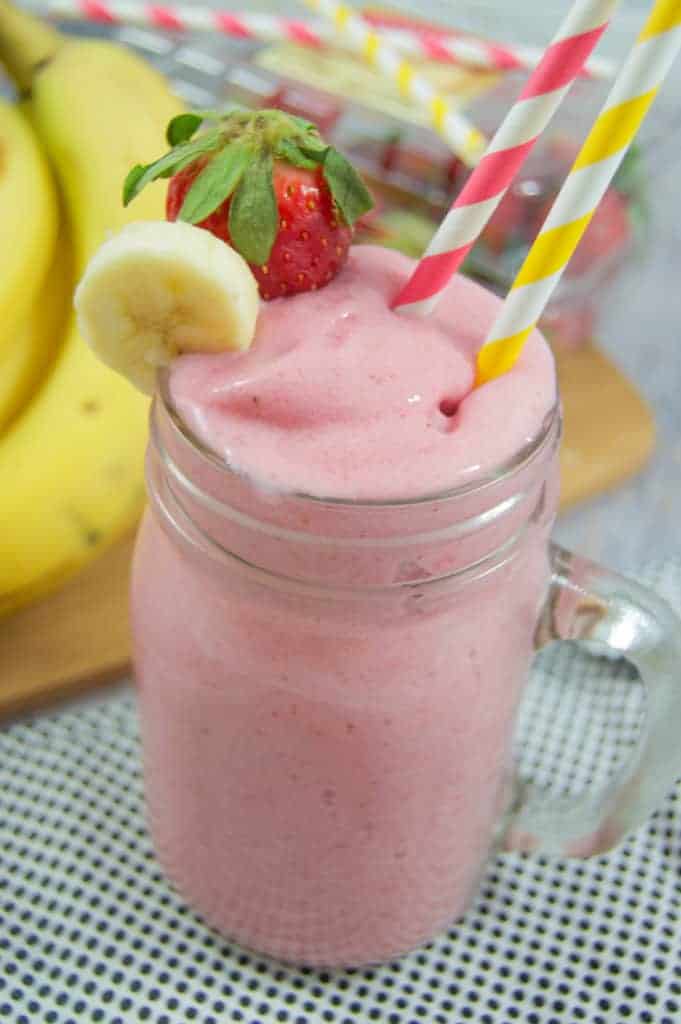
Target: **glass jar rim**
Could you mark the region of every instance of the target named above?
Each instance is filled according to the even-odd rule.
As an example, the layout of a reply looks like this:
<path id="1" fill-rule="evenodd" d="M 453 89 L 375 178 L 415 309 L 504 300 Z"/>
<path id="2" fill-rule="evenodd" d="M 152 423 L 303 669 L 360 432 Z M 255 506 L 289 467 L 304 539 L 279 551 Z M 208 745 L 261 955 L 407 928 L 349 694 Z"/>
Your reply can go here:
<path id="1" fill-rule="evenodd" d="M 317 495 L 301 491 L 292 491 L 285 494 L 286 500 L 349 509 L 385 509 L 426 505 L 474 494 L 512 478 L 537 459 L 550 443 L 556 426 L 560 422 L 561 408 L 560 398 L 556 387 L 556 400 L 544 418 L 537 434 L 507 459 L 483 473 L 456 486 L 428 493 L 388 499 L 356 499 L 327 495 Z M 214 468 L 236 477 L 244 478 L 229 462 L 208 446 L 191 430 L 173 404 L 169 387 L 169 372 L 165 369 L 159 372 L 154 402 L 159 401 L 172 426 L 182 441 L 190 447 L 193 454 L 208 462 Z"/>

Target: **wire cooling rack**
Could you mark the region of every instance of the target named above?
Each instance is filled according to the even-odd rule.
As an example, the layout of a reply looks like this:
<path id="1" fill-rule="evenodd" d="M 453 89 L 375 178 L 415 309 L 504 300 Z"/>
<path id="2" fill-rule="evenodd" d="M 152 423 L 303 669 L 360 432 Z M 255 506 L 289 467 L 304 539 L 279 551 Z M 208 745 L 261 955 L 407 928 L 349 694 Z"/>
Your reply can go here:
<path id="1" fill-rule="evenodd" d="M 463 921 L 432 943 L 391 964 L 364 970 L 324 972 L 288 967 L 239 949 L 207 928 L 176 896 L 156 865 L 144 820 L 135 698 L 128 689 L 88 704 L 12 724 L 0 733 L 0 1023 L 5 1024 L 229 1024 L 421 1024 L 629 1024 L 677 1024 L 681 1017 L 681 791 L 675 790 L 651 822 L 616 851 L 588 861 L 559 861 L 508 854 L 489 863 L 477 900 Z M 524 706 L 517 746 L 524 773 L 563 793 L 606 778 L 634 740 L 641 710 L 639 689 L 625 667 L 588 658 L 566 645 L 541 655 Z M 152 59 L 190 104 L 206 107 L 229 97 L 251 47 L 203 37 L 178 39 L 156 32 L 68 24 L 67 31 L 116 36 Z M 681 610 L 681 562 L 651 568 L 644 576 Z"/>
<path id="2" fill-rule="evenodd" d="M 327 972 L 289 967 L 237 948 L 205 926 L 171 889 L 156 864 L 144 820 L 135 696 L 127 688 L 103 699 L 12 724 L 0 734 L 0 1021 L 4 1024 L 125 1024 L 147 1021 L 151 1024 L 368 1024 L 578 1024 L 676 1024 L 681 1018 L 681 791 L 674 791 L 648 825 L 610 854 L 586 861 L 561 861 L 507 853 L 489 863 L 476 902 L 463 920 L 432 943 L 393 963 L 374 968 Z M 518 750 L 524 772 L 559 790 L 578 790 L 590 779 L 606 778 L 634 738 L 640 713 L 640 692 L 627 670 L 563 645 L 540 655 L 523 709 Z M 681 608 L 681 563 L 649 570 L 645 578 Z"/>

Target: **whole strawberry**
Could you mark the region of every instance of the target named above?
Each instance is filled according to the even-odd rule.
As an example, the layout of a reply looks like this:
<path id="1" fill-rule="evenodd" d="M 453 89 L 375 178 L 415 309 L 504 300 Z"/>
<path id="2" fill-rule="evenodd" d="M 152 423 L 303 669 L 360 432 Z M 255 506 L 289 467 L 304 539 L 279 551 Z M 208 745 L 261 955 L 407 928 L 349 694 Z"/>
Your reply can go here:
<path id="1" fill-rule="evenodd" d="M 359 176 L 344 156 L 323 141 L 313 123 L 277 110 L 264 110 L 253 112 L 238 111 L 222 116 L 215 114 L 183 114 L 171 120 L 166 134 L 172 149 L 153 164 L 135 166 L 126 179 L 123 196 L 126 206 L 146 184 L 158 178 L 170 178 L 166 204 L 167 220 L 183 220 L 207 229 L 240 252 L 251 267 L 264 300 L 320 288 L 336 275 L 347 258 L 355 221 L 372 206 L 371 197 Z"/>

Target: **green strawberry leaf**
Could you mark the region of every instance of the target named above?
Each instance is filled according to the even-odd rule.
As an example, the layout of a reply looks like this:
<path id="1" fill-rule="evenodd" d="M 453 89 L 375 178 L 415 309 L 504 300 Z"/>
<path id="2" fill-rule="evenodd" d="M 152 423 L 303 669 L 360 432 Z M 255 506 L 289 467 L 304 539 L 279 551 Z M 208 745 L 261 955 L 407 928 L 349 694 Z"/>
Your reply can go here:
<path id="1" fill-rule="evenodd" d="M 169 145 L 173 147 L 183 143 L 189 141 L 199 128 L 203 121 L 203 116 L 196 113 L 183 113 L 172 118 L 167 127 L 166 132 L 166 138 Z"/>
<path id="2" fill-rule="evenodd" d="M 311 157 L 305 149 L 292 140 L 287 138 L 282 138 L 278 143 L 275 150 L 275 156 L 296 167 L 307 169 L 315 169 L 323 160 L 323 152 L 318 154 L 314 151 L 316 157 Z"/>
<path id="3" fill-rule="evenodd" d="M 195 162 L 197 158 L 197 154 L 193 153 L 186 156 L 175 163 L 171 164 L 157 173 L 156 177 L 160 179 L 169 179 L 189 165 Z"/>
<path id="4" fill-rule="evenodd" d="M 176 147 L 154 162 L 147 165 L 136 165 L 129 173 L 124 183 L 123 190 L 123 203 L 126 207 L 139 193 L 146 185 L 160 177 L 169 177 L 192 162 L 198 157 L 218 146 L 221 138 L 219 130 L 215 130 Z"/>
<path id="5" fill-rule="evenodd" d="M 299 147 L 307 156 L 320 162 L 323 158 L 330 146 L 315 132 L 306 134 L 302 139 L 296 140 Z"/>
<path id="6" fill-rule="evenodd" d="M 271 152 L 267 151 L 261 153 L 247 174 L 243 175 L 235 192 L 229 210 L 229 232 L 232 244 L 248 262 L 257 265 L 263 265 L 268 259 L 277 234 L 279 224 L 278 209 L 272 181 L 273 173 L 273 160 Z"/>
<path id="7" fill-rule="evenodd" d="M 123 202 L 126 207 L 143 186 L 138 186 L 138 184 L 148 171 L 148 165 L 136 164 L 129 172 L 125 180 L 123 190 Z"/>
<path id="8" fill-rule="evenodd" d="M 253 156 L 252 149 L 246 145 L 228 145 L 214 156 L 195 179 L 185 197 L 179 215 L 179 219 L 195 224 L 203 220 L 217 209 L 234 191 Z"/>
<path id="9" fill-rule="evenodd" d="M 317 132 L 317 126 L 312 122 L 295 114 L 287 114 L 287 117 L 297 125 L 297 126 L 306 131 L 312 130 Z"/>
<path id="10" fill-rule="evenodd" d="M 360 216 L 372 208 L 373 201 L 369 192 L 361 178 L 346 158 L 333 147 L 328 147 L 324 156 L 323 173 L 334 200 L 343 218 L 348 225 L 352 225 Z"/>

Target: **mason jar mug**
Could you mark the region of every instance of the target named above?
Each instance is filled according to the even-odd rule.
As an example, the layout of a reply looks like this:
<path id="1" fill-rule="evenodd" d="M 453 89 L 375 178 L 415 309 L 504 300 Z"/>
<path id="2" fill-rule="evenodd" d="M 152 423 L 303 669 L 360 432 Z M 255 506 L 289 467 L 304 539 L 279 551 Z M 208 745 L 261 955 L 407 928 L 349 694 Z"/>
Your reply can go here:
<path id="1" fill-rule="evenodd" d="M 550 539 L 558 495 L 559 409 L 553 409 L 536 438 L 493 473 L 446 492 L 398 502 L 322 500 L 310 495 L 276 495 L 259 490 L 192 438 L 161 389 L 153 404 L 148 462 L 150 505 L 138 539 L 133 576 L 133 622 L 149 821 L 160 862 L 185 899 L 214 927 L 244 946 L 296 963 L 351 966 L 390 959 L 430 939 L 465 912 L 489 855 L 505 847 L 580 857 L 607 849 L 647 818 L 681 770 L 681 688 L 674 677 L 681 660 L 680 626 L 667 606 L 649 591 L 552 546 Z M 534 651 L 542 643 L 565 638 L 628 658 L 640 671 L 647 698 L 645 724 L 632 757 L 606 791 L 558 801 L 518 781 L 512 757 L 514 727 Z"/>

